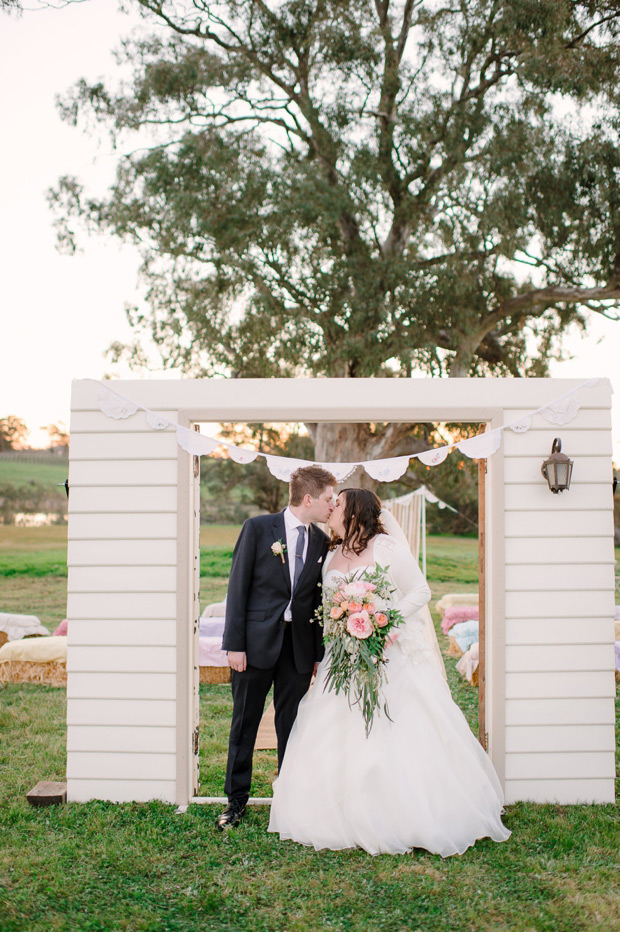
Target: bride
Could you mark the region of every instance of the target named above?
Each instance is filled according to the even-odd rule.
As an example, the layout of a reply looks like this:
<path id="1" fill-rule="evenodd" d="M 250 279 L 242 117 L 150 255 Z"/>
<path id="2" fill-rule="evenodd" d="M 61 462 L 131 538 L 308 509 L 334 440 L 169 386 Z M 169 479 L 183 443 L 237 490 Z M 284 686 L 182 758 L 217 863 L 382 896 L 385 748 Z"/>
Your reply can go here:
<path id="1" fill-rule="evenodd" d="M 404 853 L 419 847 L 444 857 L 462 853 L 483 836 L 504 842 L 511 833 L 501 824 L 502 790 L 492 764 L 471 731 L 459 707 L 452 701 L 428 609 L 430 590 L 393 516 L 381 511 L 381 502 L 372 491 L 348 488 L 339 494 L 329 523 L 333 546 L 323 568 L 323 583 L 327 587 L 377 566 L 386 569 L 396 607 L 405 620 L 395 630 L 395 639 L 386 650 L 386 679 L 382 689 L 390 715 L 376 712 L 368 738 L 359 705 L 350 705 L 346 694 L 325 689 L 330 660 L 329 644 L 312 688 L 302 700 L 275 786 L 268 831 L 318 849 L 362 848 L 371 854 Z M 386 534 L 383 520 L 394 524 L 393 536 Z"/>

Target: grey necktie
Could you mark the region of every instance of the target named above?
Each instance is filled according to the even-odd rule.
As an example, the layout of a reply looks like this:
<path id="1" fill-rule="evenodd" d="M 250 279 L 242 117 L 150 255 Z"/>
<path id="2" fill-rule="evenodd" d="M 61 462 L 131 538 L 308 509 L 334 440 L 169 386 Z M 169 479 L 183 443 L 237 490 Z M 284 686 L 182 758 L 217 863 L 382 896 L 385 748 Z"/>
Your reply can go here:
<path id="1" fill-rule="evenodd" d="M 294 575 L 292 593 L 294 593 L 304 566 L 304 561 L 303 556 L 304 550 L 306 529 L 304 525 L 298 526 L 298 539 L 296 547 Z"/>

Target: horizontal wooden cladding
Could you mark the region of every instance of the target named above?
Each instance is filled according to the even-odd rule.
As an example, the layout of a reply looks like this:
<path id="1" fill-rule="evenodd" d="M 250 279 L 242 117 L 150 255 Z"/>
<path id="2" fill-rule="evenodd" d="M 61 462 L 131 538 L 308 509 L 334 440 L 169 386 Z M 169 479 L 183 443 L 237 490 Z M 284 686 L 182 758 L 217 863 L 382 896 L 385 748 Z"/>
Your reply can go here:
<path id="1" fill-rule="evenodd" d="M 71 460 L 69 472 L 70 485 L 72 490 L 82 487 L 101 486 L 176 486 L 178 478 L 178 462 L 176 457 L 169 459 L 149 460 L 147 464 L 139 460 L 77 461 Z"/>
<path id="2" fill-rule="evenodd" d="M 94 567 L 115 566 L 152 566 L 157 567 L 176 566 L 177 556 L 177 545 L 175 540 L 131 539 L 133 540 L 72 540 L 68 542 L 67 562 L 69 567 L 88 566 Z"/>
<path id="3" fill-rule="evenodd" d="M 70 567 L 68 579 L 68 593 L 114 592 L 121 593 L 171 593 L 176 591 L 176 583 L 177 571 L 175 566 L 142 566 L 136 566 Z"/>
<path id="4" fill-rule="evenodd" d="M 613 591 L 579 591 L 569 592 L 556 590 L 556 591 L 519 592 L 513 591 L 505 593 L 505 614 L 507 618 L 538 617 L 593 617 L 613 618 L 615 609 Z"/>
<path id="5" fill-rule="evenodd" d="M 559 536 L 543 538 L 508 538 L 505 542 L 505 558 L 507 566 L 550 563 L 557 564 L 569 564 L 577 561 L 581 564 L 614 564 L 614 545 L 612 537 L 579 537 L 577 539 Z"/>
<path id="6" fill-rule="evenodd" d="M 176 701 L 155 699 L 147 700 L 134 699 L 131 703 L 121 699 L 107 698 L 103 699 L 72 699 L 67 705 L 67 726 L 113 726 L 166 727 L 171 728 L 176 725 Z"/>
<path id="7" fill-rule="evenodd" d="M 558 436 L 562 441 L 562 452 L 574 460 L 581 454 L 589 456 L 612 456 L 612 437 L 610 428 L 599 430 L 571 430 L 566 427 L 548 427 L 544 430 L 531 430 L 525 433 L 517 434 L 510 430 L 503 430 L 503 448 L 505 457 L 520 457 L 541 456 L 541 461 L 550 454 L 553 441 Z"/>
<path id="8" fill-rule="evenodd" d="M 505 760 L 505 780 L 518 779 L 534 779 L 539 778 L 550 779 L 613 778 L 615 774 L 615 760 L 613 752 L 584 752 L 571 753 L 559 752 L 554 753 L 542 752 L 538 753 L 516 754 L 507 753 Z"/>
<path id="9" fill-rule="evenodd" d="M 505 662 L 506 672 L 551 672 L 606 671 L 614 669 L 614 652 L 613 641 L 608 644 L 580 644 L 576 645 L 510 646 L 506 647 Z"/>
<path id="10" fill-rule="evenodd" d="M 505 804 L 511 804 L 521 801 L 529 801 L 537 803 L 553 803 L 569 805 L 576 804 L 606 804 L 615 802 L 614 787 L 614 780 L 608 779 L 582 779 L 542 780 L 507 780 L 504 786 Z"/>
<path id="11" fill-rule="evenodd" d="M 612 507 L 599 511 L 566 511 L 545 512 L 543 516 L 536 510 L 530 508 L 519 511 L 510 511 L 505 513 L 504 520 L 505 535 L 508 542 L 512 538 L 554 538 L 562 535 L 568 538 L 593 537 L 603 537 L 608 540 L 613 539 L 614 529 Z M 547 490 L 548 497 L 560 500 L 560 496 L 564 494 L 570 495 L 570 489 L 568 493 L 559 493 L 555 496 Z"/>
<path id="12" fill-rule="evenodd" d="M 533 726 L 510 726 L 506 730 L 505 747 L 507 753 L 573 752 L 595 751 L 600 752 L 613 752 L 615 748 L 615 740 L 614 729 L 607 725 L 579 725 Z"/>
<path id="13" fill-rule="evenodd" d="M 71 514 L 76 515 L 82 513 L 110 513 L 108 512 L 135 514 L 144 512 L 148 513 L 177 512 L 178 505 L 177 488 L 173 486 L 160 486 L 100 487 L 99 486 L 71 488 Z"/>
<path id="14" fill-rule="evenodd" d="M 590 700 L 603 699 L 607 700 L 615 696 L 616 687 L 613 670 L 604 671 L 512 672 L 506 674 L 505 685 L 506 699 L 511 700 L 523 699 L 537 702 L 552 699 L 562 700 L 566 699 L 575 700 L 583 699 Z M 530 705 L 523 707 L 523 713 L 529 716 L 531 711 Z M 590 708 L 598 714 L 603 707 L 594 706 Z M 533 723 L 537 724 L 534 717 Z M 608 711 L 604 713 L 608 716 Z"/>
<path id="15" fill-rule="evenodd" d="M 174 754 L 107 752 L 73 751 L 67 757 L 67 779 L 94 779 L 103 780 L 110 779 L 133 780 L 174 780 L 176 776 L 176 762 Z"/>
<path id="16" fill-rule="evenodd" d="M 148 700 L 152 699 L 176 701 L 176 676 L 170 673 L 78 672 L 68 671 L 67 696 L 68 700 L 79 699 L 93 699 Z"/>
<path id="17" fill-rule="evenodd" d="M 613 696 L 609 698 L 560 698 L 538 699 L 506 699 L 505 714 L 506 725 L 543 725 L 570 724 L 615 725 L 615 712 Z"/>
<path id="18" fill-rule="evenodd" d="M 542 414 L 533 415 L 532 424 L 528 431 L 550 431 L 555 432 L 555 436 L 566 436 L 567 442 L 573 431 L 590 430 L 609 430 L 611 426 L 611 410 L 609 406 L 601 407 L 590 407 L 586 404 L 582 404 L 574 419 L 565 425 L 555 426 L 545 419 Z M 532 408 L 504 408 L 504 423 L 508 423 L 521 420 L 532 413 Z M 519 434 L 508 427 L 505 433 L 514 433 Z"/>
<path id="19" fill-rule="evenodd" d="M 611 483 L 613 479 L 612 460 L 607 456 L 586 456 L 580 455 L 574 462 L 570 493 L 577 484 L 590 483 Z M 547 484 L 541 472 L 541 467 L 548 454 L 531 457 L 505 457 L 504 462 L 504 479 L 507 484 L 537 484 L 542 482 L 546 488 Z M 560 493 L 567 498 L 568 494 Z"/>
<path id="20" fill-rule="evenodd" d="M 159 433 L 164 431 L 156 431 L 147 424 L 145 411 L 139 410 L 128 418 L 116 419 L 105 414 L 99 410 L 94 411 L 73 411 L 71 417 L 71 437 L 84 433 L 134 433 L 138 432 Z M 178 421 L 178 412 L 177 408 L 163 409 L 155 409 L 151 407 L 154 412 L 175 425 Z"/>
<path id="21" fill-rule="evenodd" d="M 174 648 L 176 644 L 176 621 L 170 619 L 142 620 L 130 619 L 96 620 L 72 619 L 69 631 L 68 641 L 71 651 L 74 647 L 83 646 L 153 646 Z"/>
<path id="22" fill-rule="evenodd" d="M 151 514 L 75 514 L 69 513 L 68 533 L 69 541 L 78 540 L 141 540 L 145 538 L 160 539 L 169 539 L 176 538 L 177 530 L 177 513 Z"/>
<path id="23" fill-rule="evenodd" d="M 546 563 L 536 563 L 506 566 L 505 575 L 505 588 L 507 592 L 514 591 L 521 592 L 525 591 L 534 592 L 562 589 L 566 591 L 581 590 L 613 590 L 615 582 L 614 563 L 582 563 L 580 559 L 581 544 L 576 542 L 575 551 L 572 556 L 572 562 L 564 564 L 551 560 Z M 547 553 L 548 558 L 554 555 Z"/>
<path id="24" fill-rule="evenodd" d="M 67 752 L 103 752 L 118 753 L 123 752 L 141 753 L 174 754 L 176 749 L 176 731 L 174 727 L 153 726 L 149 727 L 137 726 L 116 726 L 69 725 L 67 733 Z"/>
<path id="25" fill-rule="evenodd" d="M 67 618 L 91 619 L 100 620 L 133 618 L 146 620 L 175 618 L 177 602 L 175 593 L 119 593 L 68 593 Z"/>
<path id="26" fill-rule="evenodd" d="M 514 484 L 505 486 L 504 499 L 506 511 L 536 510 L 540 512 L 574 511 L 587 510 L 604 510 L 613 508 L 612 491 L 612 483 L 585 484 L 573 483 L 569 490 L 562 493 L 553 494 L 549 489 L 546 481 L 540 475 L 540 481 L 532 484 Z"/>
<path id="27" fill-rule="evenodd" d="M 127 802 L 147 802 L 153 800 L 158 800 L 169 803 L 176 803 L 176 783 L 171 780 L 139 780 L 131 779 L 125 780 L 92 778 L 94 779 L 67 779 L 67 798 L 69 802 L 87 802 L 91 800 L 103 800 L 120 803 Z"/>
<path id="28" fill-rule="evenodd" d="M 145 645 L 141 646 L 72 646 L 68 653 L 67 671 L 84 673 L 88 672 L 155 673 L 174 673 L 176 669 L 176 649 L 172 647 L 165 647 Z"/>
<path id="29" fill-rule="evenodd" d="M 150 431 L 146 433 L 135 432 L 129 433 L 81 433 L 71 437 L 71 461 L 133 460 L 147 460 L 176 459 L 179 449 L 175 432 L 169 431 L 162 432 Z"/>
<path id="30" fill-rule="evenodd" d="M 611 644 L 614 639 L 613 619 L 603 618 L 587 618 L 548 618 L 508 619 L 505 624 L 505 638 L 507 646 L 521 646 L 536 650 L 538 645 L 589 644 Z"/>

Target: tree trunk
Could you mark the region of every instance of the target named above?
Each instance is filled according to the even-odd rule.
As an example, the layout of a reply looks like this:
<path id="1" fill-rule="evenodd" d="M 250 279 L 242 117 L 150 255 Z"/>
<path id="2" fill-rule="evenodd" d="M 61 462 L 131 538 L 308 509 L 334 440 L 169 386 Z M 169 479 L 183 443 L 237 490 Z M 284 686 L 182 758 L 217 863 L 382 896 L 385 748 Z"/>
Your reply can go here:
<path id="1" fill-rule="evenodd" d="M 389 424 L 374 432 L 369 423 L 317 423 L 306 425 L 315 444 L 315 455 L 317 462 L 345 462 L 368 461 L 427 450 L 429 445 L 411 435 L 412 424 Z M 341 487 L 363 488 L 375 491 L 379 483 L 368 475 L 361 467 L 341 483 Z"/>

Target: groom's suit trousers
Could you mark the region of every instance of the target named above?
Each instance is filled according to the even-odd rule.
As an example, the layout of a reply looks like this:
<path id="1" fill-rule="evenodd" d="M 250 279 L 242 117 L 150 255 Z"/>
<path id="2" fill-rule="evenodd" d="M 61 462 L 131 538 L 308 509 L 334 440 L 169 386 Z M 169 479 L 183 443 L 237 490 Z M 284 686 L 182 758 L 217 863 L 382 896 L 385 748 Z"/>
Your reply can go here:
<path id="1" fill-rule="evenodd" d="M 282 764 L 287 742 L 296 716 L 299 703 L 309 688 L 312 673 L 299 673 L 295 665 L 292 641 L 291 623 L 282 622 L 284 629 L 282 649 L 274 667 L 267 669 L 261 669 L 249 665 L 243 673 L 232 671 L 233 716 L 231 726 L 225 791 L 229 799 L 245 803 L 249 797 L 252 772 L 252 757 L 257 734 L 269 689 L 274 686 L 275 725 L 278 748 L 278 768 Z"/>

